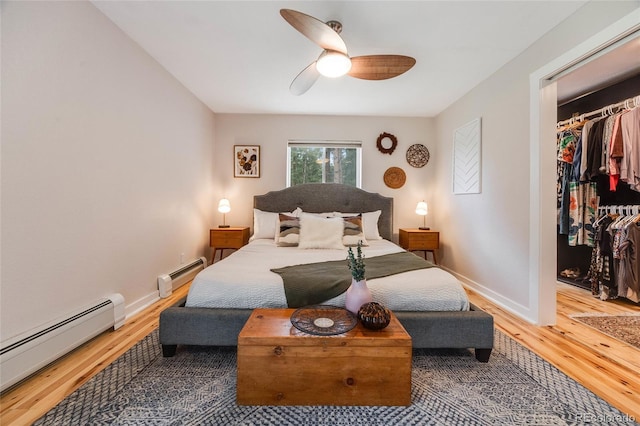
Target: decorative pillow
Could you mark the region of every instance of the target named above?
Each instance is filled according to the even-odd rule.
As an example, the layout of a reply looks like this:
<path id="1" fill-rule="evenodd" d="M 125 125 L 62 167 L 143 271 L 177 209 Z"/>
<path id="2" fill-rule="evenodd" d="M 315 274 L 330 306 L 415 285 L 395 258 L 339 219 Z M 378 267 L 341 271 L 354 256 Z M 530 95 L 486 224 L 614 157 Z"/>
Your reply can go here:
<path id="1" fill-rule="evenodd" d="M 276 240 L 276 245 L 280 247 L 293 247 L 298 246 L 300 230 L 300 218 L 286 214 L 281 213 L 278 215 L 279 223 L 278 225 L 279 229 Z"/>
<path id="2" fill-rule="evenodd" d="M 299 243 L 298 247 L 302 249 L 344 249 L 342 241 L 344 230 L 344 221 L 340 218 L 325 218 L 312 214 L 302 213 L 300 219 L 300 230 Z"/>
<path id="3" fill-rule="evenodd" d="M 363 221 L 363 226 L 364 232 L 366 239 L 371 240 L 378 240 L 382 239 L 379 233 L 378 225 L 378 221 L 381 214 L 381 210 L 376 210 L 378 211 L 362 213 Z"/>
<path id="4" fill-rule="evenodd" d="M 362 218 L 361 214 L 356 216 L 346 217 L 341 218 L 343 219 L 344 230 L 342 240 L 343 245 L 348 246 L 357 246 L 360 241 L 363 247 L 368 245 L 363 230 Z"/>
<path id="5" fill-rule="evenodd" d="M 254 218 L 252 239 L 270 239 L 275 238 L 278 219 L 278 213 L 262 211 L 254 208 L 253 211 L 253 218 Z"/>
<path id="6" fill-rule="evenodd" d="M 377 210 L 377 211 L 361 213 L 350 213 L 334 212 L 334 217 L 348 217 L 360 215 L 362 216 L 362 220 L 364 233 L 366 239 L 371 240 L 379 240 L 383 238 L 379 235 L 378 225 L 378 221 L 381 214 L 381 210 Z"/>
<path id="7" fill-rule="evenodd" d="M 251 239 L 251 241 L 258 239 L 275 239 L 277 235 L 279 213 L 262 211 L 254 208 L 253 211 L 254 215 L 253 232 Z M 283 213 L 297 218 L 302 211 L 299 207 L 291 213 Z"/>

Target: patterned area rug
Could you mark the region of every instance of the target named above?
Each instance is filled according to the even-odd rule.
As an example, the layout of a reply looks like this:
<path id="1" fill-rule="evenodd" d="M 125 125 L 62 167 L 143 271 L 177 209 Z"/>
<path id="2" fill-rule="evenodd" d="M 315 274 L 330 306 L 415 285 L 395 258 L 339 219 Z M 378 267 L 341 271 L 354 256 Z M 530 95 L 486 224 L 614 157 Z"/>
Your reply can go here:
<path id="1" fill-rule="evenodd" d="M 181 348 L 173 358 L 162 358 L 156 330 L 35 423 L 41 425 L 296 425 L 518 425 L 635 424 L 635 420 L 622 413 L 507 336 L 496 331 L 494 351 L 488 363 L 479 363 L 468 350 L 414 350 L 412 377 L 412 403 L 409 407 L 249 406 L 239 406 L 235 404 L 236 348 Z"/>
<path id="2" fill-rule="evenodd" d="M 602 314 L 575 314 L 570 317 L 601 332 L 631 345 L 640 349 L 640 314 L 615 315 L 617 316 Z"/>

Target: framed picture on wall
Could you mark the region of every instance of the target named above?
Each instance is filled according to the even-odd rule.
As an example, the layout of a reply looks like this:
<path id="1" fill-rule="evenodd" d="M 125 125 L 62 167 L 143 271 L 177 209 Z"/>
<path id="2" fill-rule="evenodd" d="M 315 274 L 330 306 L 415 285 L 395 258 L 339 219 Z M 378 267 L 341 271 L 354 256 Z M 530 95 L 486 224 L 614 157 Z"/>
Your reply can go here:
<path id="1" fill-rule="evenodd" d="M 239 177 L 258 178 L 260 177 L 260 145 L 234 145 L 234 177 L 239 178 Z"/>

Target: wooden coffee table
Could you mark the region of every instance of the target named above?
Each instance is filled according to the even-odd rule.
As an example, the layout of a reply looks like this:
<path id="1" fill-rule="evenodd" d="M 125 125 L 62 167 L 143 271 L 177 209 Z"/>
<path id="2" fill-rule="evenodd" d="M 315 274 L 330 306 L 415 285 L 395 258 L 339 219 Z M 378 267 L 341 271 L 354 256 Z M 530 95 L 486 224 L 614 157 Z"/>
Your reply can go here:
<path id="1" fill-rule="evenodd" d="M 360 324 L 347 333 L 330 336 L 318 336 L 304 333 L 293 327 L 290 318 L 295 309 L 255 309 L 238 336 L 237 377 L 237 404 L 245 405 L 411 405 L 411 368 L 412 346 L 411 338 L 393 314 L 389 326 L 379 331 L 367 330 Z"/>

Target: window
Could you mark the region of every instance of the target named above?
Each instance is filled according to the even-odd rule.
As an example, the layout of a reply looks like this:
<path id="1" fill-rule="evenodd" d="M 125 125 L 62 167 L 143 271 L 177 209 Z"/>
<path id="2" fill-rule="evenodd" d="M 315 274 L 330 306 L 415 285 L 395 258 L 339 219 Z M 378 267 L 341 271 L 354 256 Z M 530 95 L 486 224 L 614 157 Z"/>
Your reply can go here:
<path id="1" fill-rule="evenodd" d="M 299 141 L 289 141 L 287 151 L 287 187 L 305 183 L 339 183 L 361 187 L 361 141 Z"/>

